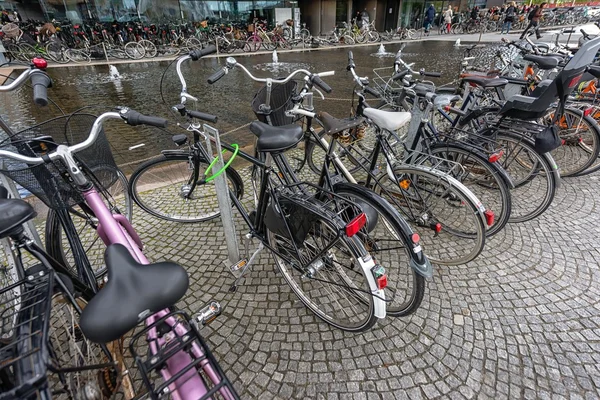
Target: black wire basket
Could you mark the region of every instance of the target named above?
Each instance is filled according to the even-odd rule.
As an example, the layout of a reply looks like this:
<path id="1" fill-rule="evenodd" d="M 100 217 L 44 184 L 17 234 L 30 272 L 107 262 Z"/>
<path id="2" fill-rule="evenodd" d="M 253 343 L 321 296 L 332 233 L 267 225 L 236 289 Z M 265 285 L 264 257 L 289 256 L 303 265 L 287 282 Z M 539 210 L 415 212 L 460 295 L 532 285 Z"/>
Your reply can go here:
<path id="1" fill-rule="evenodd" d="M 0 289 L 0 400 L 50 398 L 47 377 L 47 365 L 49 357 L 48 342 L 48 324 L 51 307 L 53 284 L 53 271 L 45 269 L 43 273 L 38 270 L 37 274 L 23 280 Z"/>
<path id="2" fill-rule="evenodd" d="M 57 160 L 34 166 L 29 166 L 22 162 L 0 158 L 0 172 L 16 182 L 41 200 L 49 207 L 55 209 L 64 209 L 83 201 L 82 195 L 67 172 L 66 167 L 61 161 Z M 55 150 L 58 145 L 73 145 L 86 140 L 96 119 L 95 115 L 80 113 L 55 118 L 19 132 L 12 136 L 0 141 L 0 149 L 22 154 L 31 157 L 41 157 L 51 151 Z M 110 188 L 118 179 L 118 169 L 116 165 L 107 138 L 102 130 L 96 141 L 88 148 L 78 152 L 74 156 L 87 177 L 96 183 L 98 188 Z"/>
<path id="3" fill-rule="evenodd" d="M 275 126 L 280 126 L 292 124 L 298 119 L 294 116 L 286 116 L 285 112 L 293 108 L 292 96 L 294 95 L 297 84 L 295 81 L 289 81 L 284 84 L 273 83 L 271 88 L 270 107 L 270 111 L 266 111 L 262 108 L 266 105 L 267 89 L 267 85 L 263 86 L 256 94 L 252 102 L 252 108 L 259 121 Z"/>

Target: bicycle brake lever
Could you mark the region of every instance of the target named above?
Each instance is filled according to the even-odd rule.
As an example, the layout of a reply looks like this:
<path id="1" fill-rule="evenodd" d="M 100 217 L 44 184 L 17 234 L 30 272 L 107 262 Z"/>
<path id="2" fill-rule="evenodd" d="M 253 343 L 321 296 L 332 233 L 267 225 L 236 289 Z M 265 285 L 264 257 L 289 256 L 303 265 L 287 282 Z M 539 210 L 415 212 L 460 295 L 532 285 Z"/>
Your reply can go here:
<path id="1" fill-rule="evenodd" d="M 322 100 L 325 100 L 325 98 L 322 92 L 318 89 L 313 87 L 313 90 L 317 92 L 320 96 Z"/>
<path id="2" fill-rule="evenodd" d="M 198 98 L 195 97 L 191 95 L 186 92 L 181 92 L 180 95 L 182 102 L 180 103 L 184 104 L 186 99 L 188 99 L 195 102 L 198 102 Z"/>

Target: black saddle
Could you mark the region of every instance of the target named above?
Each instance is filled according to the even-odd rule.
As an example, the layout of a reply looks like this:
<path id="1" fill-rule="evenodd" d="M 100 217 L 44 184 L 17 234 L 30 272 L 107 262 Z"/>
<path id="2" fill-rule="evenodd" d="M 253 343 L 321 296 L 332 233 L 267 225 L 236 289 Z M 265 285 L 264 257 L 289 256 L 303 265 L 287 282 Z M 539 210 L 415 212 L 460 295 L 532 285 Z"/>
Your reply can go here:
<path id="1" fill-rule="evenodd" d="M 356 118 L 339 119 L 332 116 L 326 112 L 319 112 L 317 116 L 322 123 L 326 133 L 331 135 L 342 131 L 348 129 L 358 126 L 364 122 L 364 118 L 360 117 Z"/>
<path id="2" fill-rule="evenodd" d="M 16 234 L 22 229 L 22 224 L 34 218 L 37 214 L 37 213 L 30 204 L 23 200 L 19 199 L 6 199 L 7 193 L 5 188 L 0 187 L 0 239 Z"/>
<path id="3" fill-rule="evenodd" d="M 501 78 L 492 78 L 481 76 L 466 76 L 462 78 L 464 82 L 468 83 L 485 88 L 491 88 L 500 87 L 504 86 L 508 84 L 508 80 Z"/>
<path id="4" fill-rule="evenodd" d="M 542 70 L 549 70 L 557 67 L 560 61 L 557 57 L 553 56 L 543 56 L 528 54 L 524 56 L 523 55 L 523 59 L 534 63 Z"/>
<path id="5" fill-rule="evenodd" d="M 137 262 L 131 255 L 125 246 L 118 244 L 108 245 L 105 254 L 105 260 L 108 271 L 108 282 L 91 300 L 82 313 L 80 320 L 80 327 L 85 336 L 92 341 L 98 343 L 105 343 L 118 339 L 138 324 L 143 319 L 153 313 L 174 305 L 186 293 L 189 283 L 187 272 L 180 265 L 170 262 L 163 262 L 145 265 Z"/>
<path id="6" fill-rule="evenodd" d="M 250 126 L 250 131 L 258 137 L 257 146 L 257 150 L 260 152 L 272 152 L 270 153 L 282 152 L 293 147 L 300 142 L 303 137 L 303 131 L 301 126 L 297 125 L 273 126 L 257 121 L 253 121 Z"/>

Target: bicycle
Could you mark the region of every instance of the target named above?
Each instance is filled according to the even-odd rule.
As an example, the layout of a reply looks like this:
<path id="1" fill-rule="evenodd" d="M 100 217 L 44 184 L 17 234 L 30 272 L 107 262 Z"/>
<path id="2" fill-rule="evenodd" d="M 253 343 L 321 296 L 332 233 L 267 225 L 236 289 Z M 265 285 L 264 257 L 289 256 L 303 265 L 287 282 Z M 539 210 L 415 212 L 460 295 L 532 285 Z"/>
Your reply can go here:
<path id="1" fill-rule="evenodd" d="M 79 156 L 88 150 L 97 156 L 108 149 L 94 147 L 105 139 L 102 128 L 105 121 L 116 118 L 131 125 L 165 126 L 166 119 L 145 116 L 127 108 L 120 108 L 118 112 L 108 112 L 95 119 L 85 140 L 77 144 L 61 138 L 58 132 L 41 136 L 39 130 L 20 134 L 8 130 L 9 140 L 1 143 L 2 172 L 23 186 L 51 207 L 64 209 L 83 200 L 100 222 L 98 232 L 107 246 L 105 257 L 109 280 L 98 292 L 92 270 L 79 276 L 58 263 L 24 235 L 20 225 L 36 216 L 32 206 L 20 199 L 0 201 L 3 210 L 2 236 L 11 236 L 19 259 L 23 249 L 40 261 L 42 266 L 33 271 L 37 278 L 31 279 L 20 266 L 17 271 L 25 281 L 18 282 L 19 287 L 28 289 L 29 282 L 48 277 L 47 286 L 36 285 L 47 299 L 55 300 L 53 278 L 57 283 L 63 299 L 59 303 L 65 310 L 60 314 L 35 307 L 33 312 L 62 317 L 61 323 L 49 330 L 41 326 L 41 336 L 36 343 L 42 357 L 35 360 L 38 374 L 31 381 L 30 368 L 19 369 L 14 362 L 36 354 L 22 345 L 32 332 L 17 330 L 9 343 L 2 348 L 2 364 L 13 363 L 12 370 L 6 369 L 6 373 L 12 375 L 9 391 L 0 395 L 12 398 L 40 390 L 49 397 L 46 372 L 49 368 L 57 374 L 58 390 L 77 396 L 82 393 L 101 393 L 106 389 L 111 396 L 120 385 L 121 378 L 129 380 L 120 350 L 120 338 L 144 320 L 147 326 L 130 338 L 129 349 L 141 375 L 143 385 L 153 399 L 169 394 L 184 399 L 209 398 L 217 393 L 227 399 L 239 398 L 202 339 L 191 318 L 184 311 L 170 309 L 188 290 L 187 272 L 178 264 L 167 262 L 150 264 L 142 252 L 141 241 L 128 221 L 110 210 L 104 203 L 102 181 Z M 50 82 L 49 78 L 34 66 L 20 75 L 13 83 L 0 87 L 1 92 L 15 90 L 31 77 L 35 104 L 47 104 L 46 89 Z M 64 347 L 52 342 L 54 335 L 66 335 L 71 342 Z M 218 307 L 200 314 L 201 322 L 218 314 Z M 135 395 L 130 381 L 127 386 L 129 398 Z M 32 298 L 27 289 L 23 301 L 27 304 Z M 16 287 L 12 286 L 1 291 L 5 296 Z M 83 301 L 74 297 L 80 287 Z M 20 309 L 16 318 L 32 309 Z M 37 321 L 38 326 L 50 319 Z"/>
<path id="2" fill-rule="evenodd" d="M 318 318 L 339 329 L 354 332 L 365 331 L 386 315 L 385 288 L 387 284 L 385 269 L 370 256 L 357 234 L 366 225 L 366 217 L 363 213 L 353 214 L 347 200 L 312 183 L 300 181 L 291 169 L 283 152 L 295 146 L 301 140 L 302 130 L 296 126 L 273 127 L 255 120 L 250 126 L 250 131 L 258 137 L 255 156 L 242 152 L 237 146 L 221 143 L 222 148 L 252 164 L 253 168 L 253 189 L 255 210 L 249 211 L 234 192 L 230 190 L 230 199 L 250 230 L 244 237 L 246 253 L 244 258 L 230 268 L 240 279 L 248 270 L 258 255 L 265 247 L 271 251 L 277 266 L 288 284 L 299 298 Z M 195 202 L 197 193 L 201 194 L 213 177 L 233 168 L 224 168 L 210 176 L 205 172 L 211 170 L 213 156 L 199 144 L 198 137 L 209 137 L 191 122 L 186 130 L 194 132 L 194 143 L 190 151 L 165 152 L 151 163 L 135 171 L 131 178 L 131 191 L 135 200 L 144 194 L 139 182 L 145 180 L 159 187 L 164 183 L 156 182 L 152 170 L 165 169 L 164 165 L 174 162 L 187 166 L 193 164 L 184 180 L 172 187 L 172 203 Z M 192 54 L 178 59 L 176 70 L 182 86 L 181 103 L 175 107 L 183 116 L 214 121 L 216 117 L 186 109 L 185 102 L 196 99 L 187 93 L 187 86 L 180 67 L 184 61 L 199 59 Z M 320 81 L 320 77 L 305 70 L 297 70 L 284 79 L 270 82 L 285 84 L 298 74 L 306 75 L 311 81 Z M 220 70 L 208 79 L 214 83 L 226 73 Z M 250 240 L 257 240 L 258 244 L 253 254 L 249 253 Z"/>

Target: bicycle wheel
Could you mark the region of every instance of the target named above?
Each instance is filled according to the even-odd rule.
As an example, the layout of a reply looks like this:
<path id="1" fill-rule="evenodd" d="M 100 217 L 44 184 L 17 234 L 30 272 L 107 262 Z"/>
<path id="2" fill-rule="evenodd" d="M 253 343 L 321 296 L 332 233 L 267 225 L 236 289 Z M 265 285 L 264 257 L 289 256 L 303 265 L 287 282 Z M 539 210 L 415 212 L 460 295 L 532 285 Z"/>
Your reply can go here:
<path id="1" fill-rule="evenodd" d="M 49 383 L 53 392 L 58 393 L 66 391 L 70 394 L 69 398 L 94 398 L 107 399 L 117 392 L 121 381 L 120 375 L 114 366 L 108 366 L 100 368 L 94 366 L 105 364 L 109 361 L 108 356 L 103 350 L 101 346 L 90 341 L 84 336 L 79 327 L 79 314 L 74 306 L 64 294 L 60 293 L 53 296 L 49 324 L 50 357 L 54 366 L 58 368 L 56 374 L 50 376 Z M 113 352 L 121 353 L 122 345 L 113 343 L 108 345 L 111 349 L 113 359 L 123 359 Z M 88 304 L 82 297 L 76 298 L 77 304 L 82 310 Z"/>
<path id="2" fill-rule="evenodd" d="M 248 38 L 246 42 L 248 47 L 251 52 L 255 52 L 259 50 L 260 49 L 262 45 L 262 41 L 261 40 L 258 36 L 253 35 Z"/>
<path id="3" fill-rule="evenodd" d="M 128 58 L 137 60 L 143 58 L 145 55 L 145 50 L 144 46 L 137 42 L 128 42 L 124 47 L 125 54 L 126 54 Z"/>
<path id="4" fill-rule="evenodd" d="M 377 320 L 372 292 L 375 288 L 371 287 L 359 263 L 367 254 L 358 238 L 338 234 L 339 224 L 324 215 L 311 214 L 310 220 L 304 224 L 306 236 L 297 252 L 294 240 L 280 234 L 267 230 L 267 240 L 273 251 L 274 261 L 287 283 L 305 306 L 319 318 L 338 329 L 351 332 L 361 332 L 373 326 Z"/>
<path id="5" fill-rule="evenodd" d="M 451 27 L 451 33 L 454 34 L 462 34 L 463 32 L 462 24 L 458 23 L 453 23 Z"/>
<path id="6" fill-rule="evenodd" d="M 343 42 L 343 43 L 347 45 L 353 45 L 356 43 L 354 38 L 350 35 L 345 35 L 341 38 Z"/>
<path id="7" fill-rule="evenodd" d="M 362 241 L 366 249 L 385 269 L 388 280 L 388 285 L 385 290 L 386 294 L 386 313 L 391 316 L 398 317 L 408 315 L 417 310 L 423 298 L 425 289 L 425 279 L 411 267 L 411 255 L 416 246 L 411 240 L 413 232 L 408 225 L 391 205 L 373 192 L 363 187 L 345 183 L 334 186 L 334 192 L 338 195 L 347 199 L 349 208 L 344 211 L 345 219 L 351 219 L 363 212 L 372 220 L 365 225 L 357 235 Z"/>
<path id="8" fill-rule="evenodd" d="M 391 204 L 416 227 L 425 253 L 432 262 L 444 265 L 460 265 L 473 260 L 480 254 L 485 244 L 485 226 L 480 202 L 476 198 L 465 186 L 448 175 L 426 167 L 402 165 L 393 169 L 394 180 L 386 175 L 379 180 L 376 191 Z"/>
<path id="9" fill-rule="evenodd" d="M 304 43 L 310 43 L 312 36 L 309 30 L 305 28 L 304 28 L 300 30 L 300 37 Z"/>
<path id="10" fill-rule="evenodd" d="M 60 42 L 56 41 L 50 41 L 45 48 L 47 55 L 50 59 L 58 63 L 67 63 L 70 61 L 66 55 L 66 51 L 68 50 L 68 46 Z"/>
<path id="11" fill-rule="evenodd" d="M 191 38 L 186 39 L 184 43 L 184 47 L 186 52 L 187 52 L 202 48 L 202 42 L 198 39 L 194 37 L 189 37 Z"/>
<path id="12" fill-rule="evenodd" d="M 67 58 L 72 62 L 79 63 L 87 63 L 91 62 L 91 58 L 89 53 L 87 50 L 81 49 L 68 49 L 65 53 Z"/>
<path id="13" fill-rule="evenodd" d="M 31 62 L 32 59 L 39 55 L 38 52 L 35 47 L 27 43 L 20 43 L 18 44 L 20 51 L 19 58 L 23 61 L 27 62 Z"/>
<path id="14" fill-rule="evenodd" d="M 152 58 L 156 57 L 158 52 L 157 48 L 154 43 L 148 40 L 143 39 L 138 43 L 144 48 L 145 52 L 145 57 Z"/>
<path id="15" fill-rule="evenodd" d="M 381 40 L 380 34 L 378 32 L 374 31 L 369 31 L 367 34 L 367 39 L 369 43 L 373 43 L 378 42 Z"/>
<path id="16" fill-rule="evenodd" d="M 476 195 L 486 208 L 486 211 L 494 211 L 494 221 L 492 225 L 488 225 L 486 235 L 491 236 L 499 232 L 508 223 L 511 213 L 512 204 L 510 190 L 506 181 L 502 175 L 506 172 L 498 170 L 502 167 L 492 163 L 484 156 L 471 149 L 441 143 L 428 150 L 431 155 L 460 164 L 462 168 L 451 168 L 452 176 L 463 184 Z"/>
<path id="17" fill-rule="evenodd" d="M 407 39 L 408 38 L 412 40 L 416 38 L 417 38 L 418 34 L 417 35 L 417 30 L 413 29 L 407 29 L 406 32 Z"/>
<path id="18" fill-rule="evenodd" d="M 206 221 L 218 217 L 220 213 L 216 196 L 214 181 L 197 185 L 190 197 L 185 196 L 191 189 L 194 178 L 194 169 L 190 167 L 189 153 L 182 153 L 175 155 L 161 155 L 144 163 L 137 168 L 130 178 L 129 189 L 135 203 L 148 213 L 162 219 L 178 222 L 197 222 Z M 228 167 L 226 174 L 229 187 L 239 199 L 243 194 L 243 184 L 239 175 L 234 169 Z M 204 161 L 199 161 L 198 165 L 200 176 L 204 176 L 204 172 L 209 165 Z"/>
<path id="19" fill-rule="evenodd" d="M 515 186 L 511 191 L 511 199 L 512 203 L 510 223 L 524 222 L 532 219 L 542 214 L 550 205 L 554 197 L 559 178 L 558 167 L 549 154 L 539 155 L 535 150 L 531 141 L 516 133 L 504 132 L 496 135 L 495 140 L 505 151 L 503 157 L 498 161 L 512 179 Z"/>
<path id="20" fill-rule="evenodd" d="M 551 152 L 552 156 L 560 168 L 561 175 L 565 177 L 571 176 L 575 176 L 583 172 L 595 162 L 600 152 L 600 132 L 597 124 L 591 116 L 585 116 L 582 110 L 568 108 L 564 110 L 564 114 L 556 123 L 559 129 L 558 134 L 564 144 Z M 551 109 L 538 123 L 547 126 L 551 124 L 555 111 Z"/>
<path id="21" fill-rule="evenodd" d="M 275 41 L 274 34 L 270 32 L 263 36 L 262 38 L 262 45 L 264 49 L 268 51 L 272 51 L 276 50 L 277 46 L 277 42 Z"/>
<path id="22" fill-rule="evenodd" d="M 105 245 L 97 234 L 97 219 L 86 207 L 74 206 L 69 211 L 69 215 L 76 230 L 76 234 L 83 246 L 84 251 L 97 278 L 101 278 L 106 272 L 104 257 Z M 76 276 L 77 269 L 73 252 L 57 211 L 49 210 L 46 221 L 45 232 L 45 247 L 49 255 L 66 267 L 71 269 Z M 124 215 L 130 222 L 132 218 L 132 203 L 128 188 L 128 180 L 120 170 L 117 173 L 118 179 L 110 188 L 106 189 L 108 199 L 107 204 L 113 213 Z"/>

